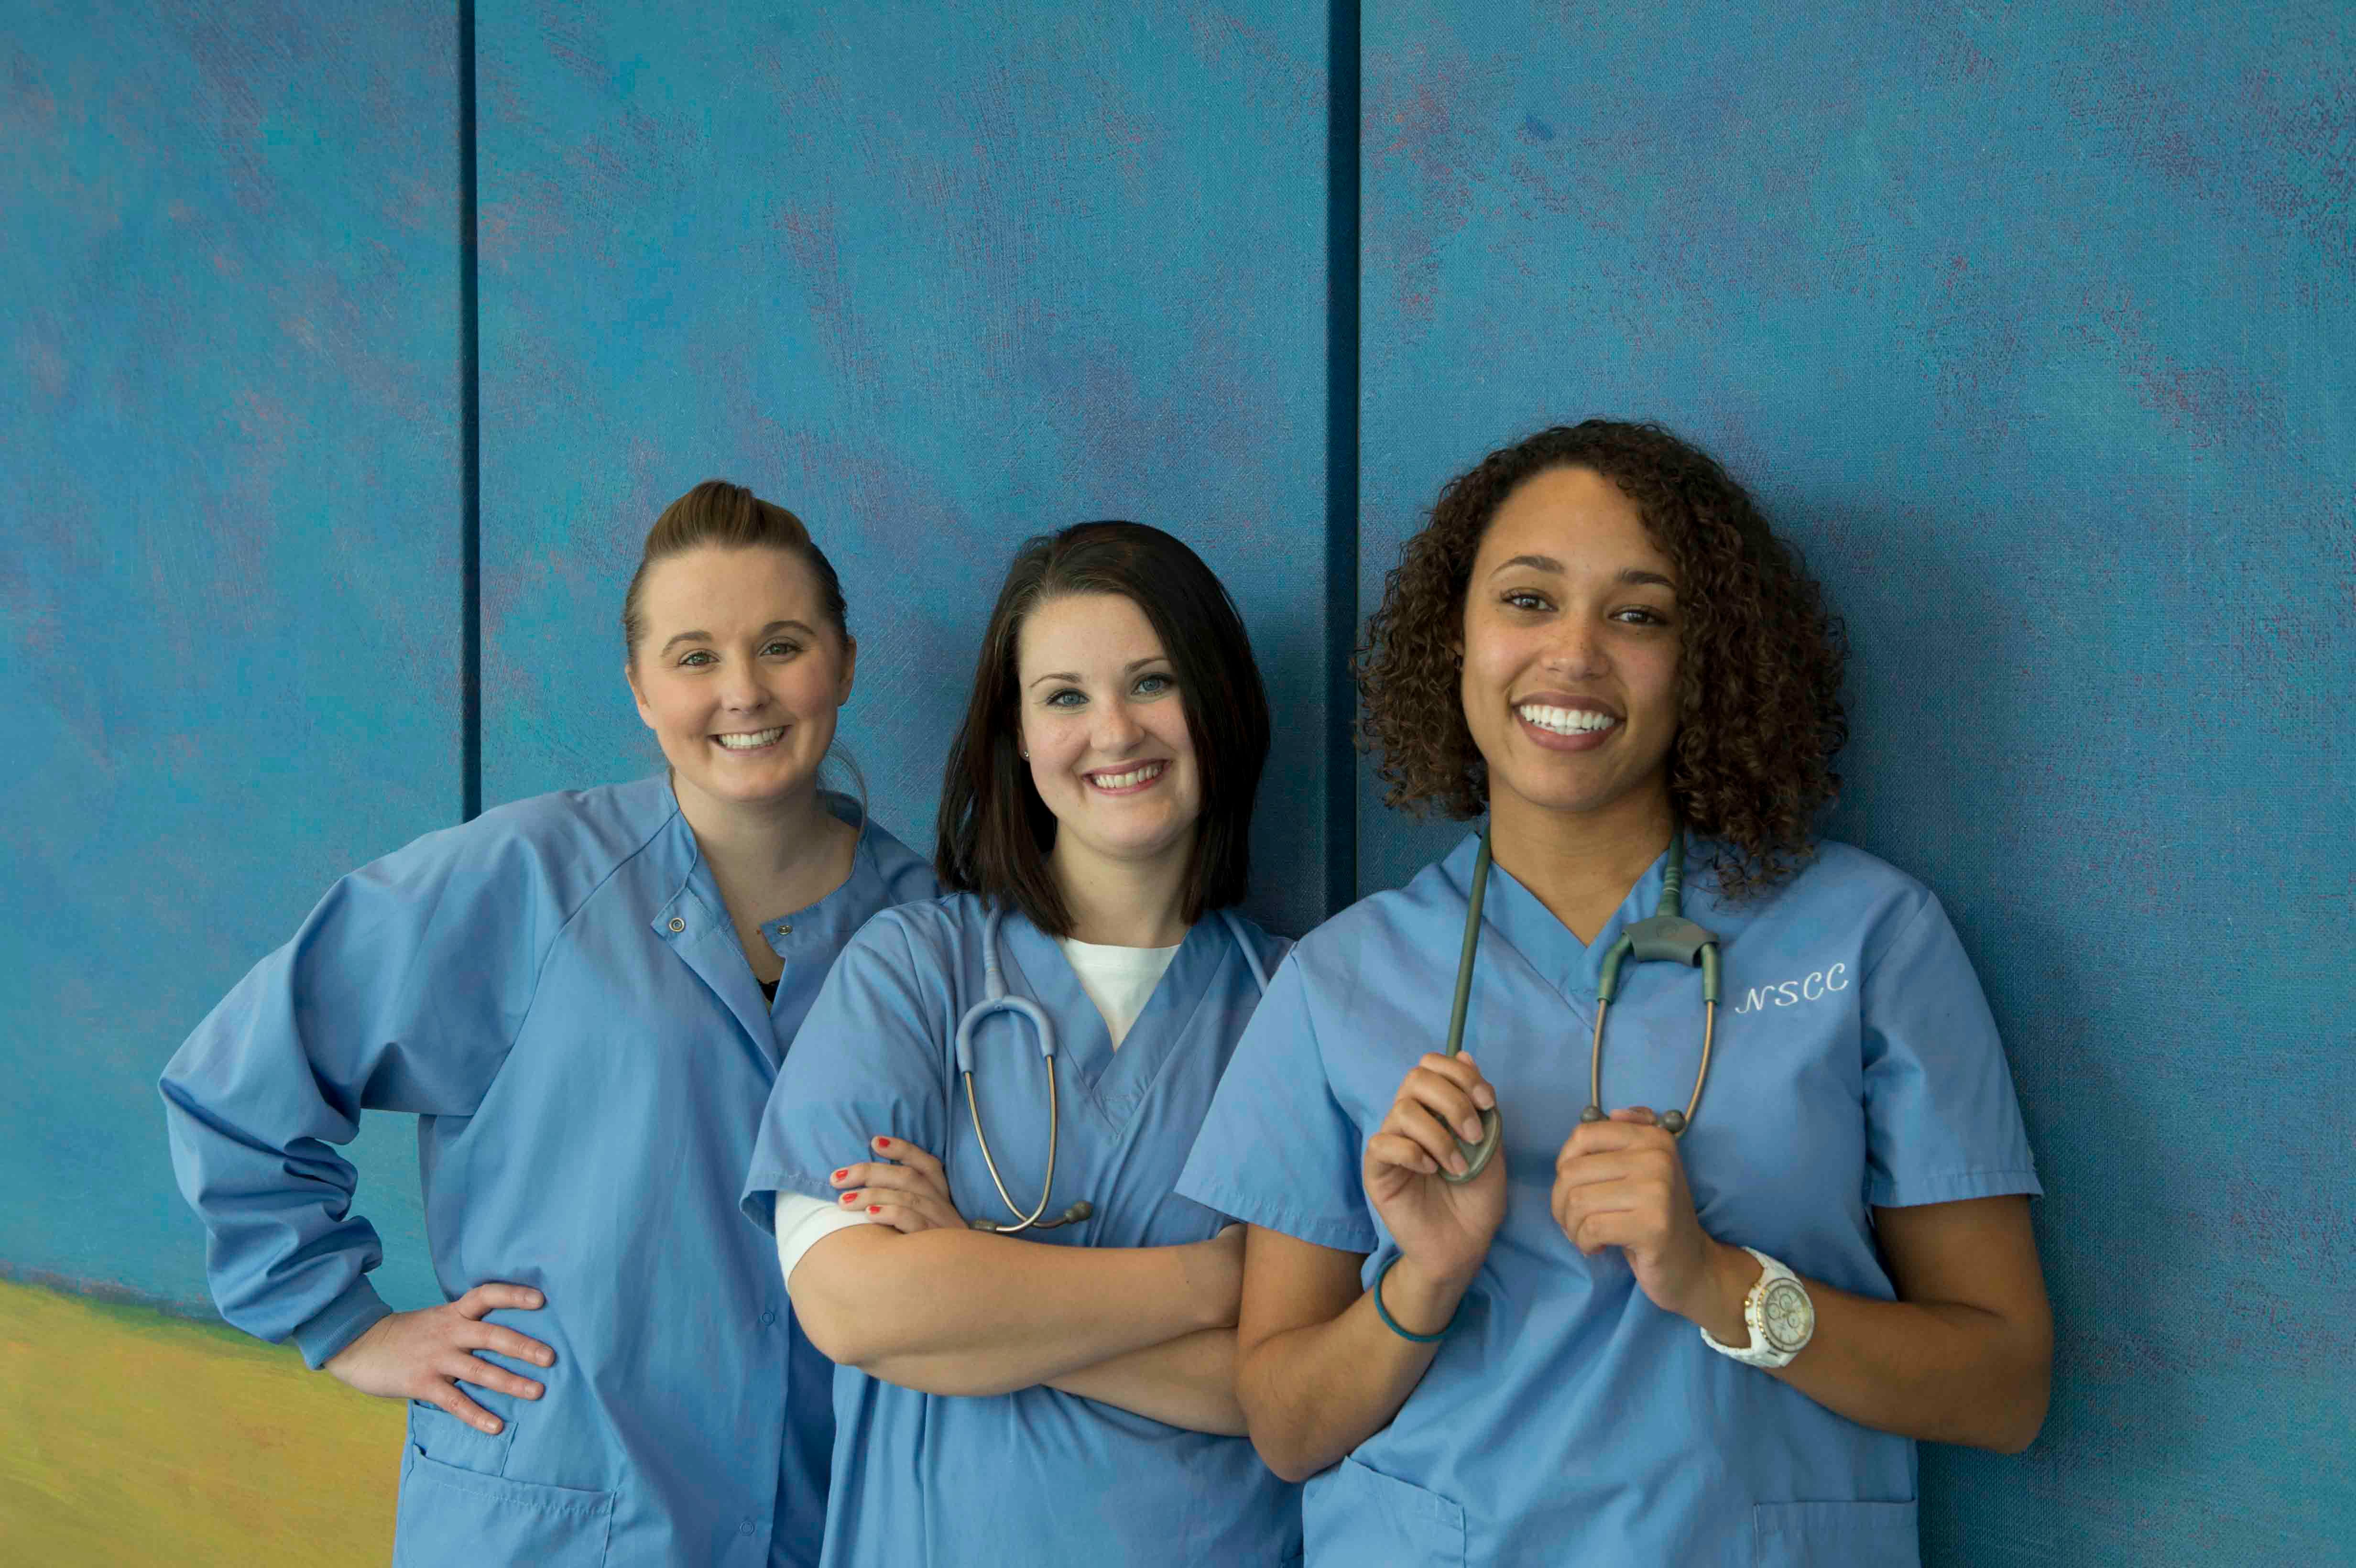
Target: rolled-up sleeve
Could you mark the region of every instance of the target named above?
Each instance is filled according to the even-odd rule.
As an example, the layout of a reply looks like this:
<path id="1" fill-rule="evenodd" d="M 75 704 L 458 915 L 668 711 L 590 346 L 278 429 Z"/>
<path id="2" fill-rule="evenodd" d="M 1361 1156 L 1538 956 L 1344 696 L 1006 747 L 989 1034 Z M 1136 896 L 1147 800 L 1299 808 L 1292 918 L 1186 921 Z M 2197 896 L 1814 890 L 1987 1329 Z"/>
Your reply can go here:
<path id="1" fill-rule="evenodd" d="M 176 1178 L 207 1229 L 209 1282 L 224 1319 L 273 1343 L 293 1339 L 316 1369 L 389 1311 L 366 1277 L 383 1257 L 376 1229 L 352 1211 L 357 1172 L 337 1149 L 354 1136 L 363 1109 L 462 1116 L 477 1108 L 530 1006 L 541 960 L 561 923 L 527 845 L 482 823 L 430 836 L 337 881 L 288 943 L 256 965 L 181 1045 L 160 1079 Z"/>

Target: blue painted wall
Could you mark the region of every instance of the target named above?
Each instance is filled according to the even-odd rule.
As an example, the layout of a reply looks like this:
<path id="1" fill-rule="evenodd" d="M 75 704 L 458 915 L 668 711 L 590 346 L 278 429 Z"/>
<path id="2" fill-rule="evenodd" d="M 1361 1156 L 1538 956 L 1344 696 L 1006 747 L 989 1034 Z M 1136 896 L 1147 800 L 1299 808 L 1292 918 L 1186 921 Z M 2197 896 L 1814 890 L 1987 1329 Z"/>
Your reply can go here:
<path id="1" fill-rule="evenodd" d="M 2356 696 L 2355 64 L 2344 6 L 1833 6 L 1739 16 L 1721 6 L 1670 4 L 1569 16 L 1564 7 L 1385 1 L 1368 7 L 1365 38 L 1365 604 L 1441 483 L 1490 448 L 1541 424 L 1594 414 L 1658 418 L 1723 455 L 1805 550 L 1851 630 L 1849 787 L 1832 828 L 1927 880 L 1952 910 L 2004 1025 L 2048 1193 L 2037 1215 L 2060 1330 L 2054 1408 L 2040 1444 L 2019 1460 L 1925 1447 L 1925 1541 L 1933 1561 L 1965 1563 L 2340 1561 L 2356 1509 L 2356 1377 L 2340 1349 L 2356 1277 L 2346 970 L 2355 883 L 2333 844 L 2356 820 L 2356 768 L 2345 715 Z M 1454 835 L 1389 822 L 1363 780 L 1362 886 L 1392 885 Z"/>
<path id="2" fill-rule="evenodd" d="M 1852 629 L 1854 741 L 1836 831 L 1921 874 L 1948 901 L 2003 1020 L 2050 1190 L 2039 1219 L 2062 1336 L 2048 1435 L 2020 1460 L 1925 1450 L 1926 1545 L 1941 1563 L 2328 1560 L 2356 1510 L 2343 1445 L 2356 1412 L 2336 1317 L 2356 1288 L 2342 952 L 2356 890 L 2326 837 L 2356 818 L 2343 713 L 2356 689 L 2356 402 L 2349 393 L 2356 59 L 2333 7 L 2160 5 L 2134 22 L 2058 5 L 1834 11 L 1770 26 L 1690 5 L 1570 20 L 1563 8 L 1380 3 L 1364 12 L 1361 608 L 1441 480 L 1504 438 L 1590 411 L 1660 417 L 1723 453 L 1805 548 Z M 485 4 L 477 14 L 483 800 L 636 773 L 653 761 L 619 681 L 616 599 L 647 523 L 695 478 L 726 473 L 800 510 L 841 565 L 867 656 L 845 731 L 884 822 L 921 842 L 987 598 L 1016 539 L 1086 515 L 1139 515 L 1195 540 L 1244 604 L 1283 720 L 1257 846 L 1258 913 L 1293 931 L 1322 914 L 1327 827 L 1355 822 L 1359 890 L 1399 881 L 1451 836 L 1396 820 L 1323 755 L 1326 370 L 1325 211 L 1326 17 L 1259 3 L 1127 9 L 998 3 L 957 19 L 701 16 Z M 152 1078 L 188 1027 L 340 871 L 462 814 L 463 244 L 456 20 L 446 7 L 340 14 L 27 5 L 11 14 L 0 102 L 0 795 L 14 805 L 0 877 L 0 1269 L 202 1307 L 200 1240 L 170 1186 Z M 428 1296 L 406 1124 L 382 1120 L 359 1152 L 397 1301 Z"/>
<path id="3" fill-rule="evenodd" d="M 962 9 L 871 7 L 853 19 L 801 7 L 652 16 L 627 5 L 479 9 L 486 801 L 644 771 L 656 754 L 624 692 L 615 618 L 644 532 L 665 502 L 707 475 L 733 476 L 802 515 L 841 572 L 862 657 L 841 735 L 866 774 L 878 819 L 928 853 L 941 768 L 998 580 L 1021 539 L 1092 517 L 1131 517 L 1177 532 L 1223 575 L 1249 624 L 1281 726 L 1255 839 L 1256 913 L 1297 933 L 1323 915 L 1323 626 L 1325 30 L 1322 15 L 1281 4 L 1093 7 L 1001 4 Z"/>
<path id="4" fill-rule="evenodd" d="M 455 25 L 447 9 L 383 6 L 324 26 L 310 7 L 14 5 L 0 49 L 0 795 L 9 827 L 0 848 L 0 1268 L 195 1306 L 205 1301 L 200 1236 L 173 1187 L 154 1080 L 182 1036 L 344 870 L 456 817 L 460 803 Z M 391 1244 L 386 1287 L 397 1302 L 435 1299 L 422 1252 L 411 1127 L 389 1119 L 362 1136 L 367 1206 Z"/>

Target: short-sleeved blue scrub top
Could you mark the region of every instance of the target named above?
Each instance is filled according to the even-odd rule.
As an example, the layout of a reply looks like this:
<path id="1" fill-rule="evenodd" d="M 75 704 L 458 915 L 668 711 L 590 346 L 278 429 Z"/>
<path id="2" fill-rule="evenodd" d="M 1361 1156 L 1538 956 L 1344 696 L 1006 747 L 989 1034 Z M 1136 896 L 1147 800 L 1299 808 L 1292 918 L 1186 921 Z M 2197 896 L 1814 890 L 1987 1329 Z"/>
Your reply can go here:
<path id="1" fill-rule="evenodd" d="M 538 1287 L 545 1307 L 490 1317 L 553 1348 L 552 1370 L 500 1361 L 546 1384 L 538 1402 L 465 1387 L 505 1424 L 488 1436 L 427 1403 L 411 1404 L 394 1547 L 397 1564 L 804 1564 L 816 1559 L 831 1430 L 829 1364 L 793 1325 L 770 1246 L 736 1212 L 741 1179 L 779 1061 L 842 944 L 879 909 L 938 891 L 926 865 L 880 827 L 864 826 L 849 880 L 820 901 L 763 928 L 786 965 L 774 1004 L 766 1002 L 667 778 L 532 798 L 425 837 L 338 880 L 289 943 L 255 967 L 175 1054 L 161 1081 L 178 1181 L 208 1227 L 210 1285 L 226 1319 L 264 1339 L 294 1339 L 316 1368 L 388 1312 L 367 1276 L 382 1258 L 376 1230 L 350 1211 L 357 1173 L 337 1153 L 368 1109 L 417 1114 L 428 1244 L 447 1297 L 495 1280 Z M 856 805 L 829 796 L 837 816 L 858 822 Z"/>
<path id="2" fill-rule="evenodd" d="M 834 1381 L 837 1426 L 824 1568 L 1022 1564 L 1277 1564 L 1299 1557 L 1299 1492 L 1266 1468 L 1246 1438 L 1198 1433 L 1041 1385 L 991 1397 L 932 1395 L 844 1368 Z M 881 914 L 847 946 L 805 1023 L 772 1095 L 745 1187 L 744 1211 L 767 1226 L 779 1190 L 834 1200 L 830 1172 L 865 1157 L 873 1136 L 904 1137 L 942 1158 L 958 1210 L 969 1219 L 1009 1219 L 977 1142 L 953 1049 L 958 1019 L 984 996 L 985 903 L 963 893 Z M 1095 1213 L 1077 1224 L 1007 1238 L 1004 1245 L 1138 1247 L 1194 1243 L 1214 1237 L 1225 1222 L 1215 1211 L 1173 1193 L 1173 1185 L 1260 991 L 1225 919 L 1207 916 L 1191 930 L 1118 1051 L 1055 940 L 1012 911 L 1000 933 L 1007 991 L 1034 1001 L 1056 1025 L 1060 1134 L 1050 1215 L 1085 1197 Z M 1000 1010 L 974 1030 L 976 1096 L 1006 1190 L 1027 1207 L 1037 1202 L 1047 1163 L 1046 1083 L 1038 1043 L 1027 1021 Z M 1244 922 L 1265 973 L 1283 944 Z"/>
<path id="3" fill-rule="evenodd" d="M 1589 1052 L 1601 960 L 1626 925 L 1656 911 L 1665 855 L 1586 946 L 1500 865 L 1493 873 L 1464 1043 L 1499 1095 L 1510 1196 L 1504 1222 L 1433 1362 L 1392 1421 L 1304 1488 L 1310 1568 L 1359 1564 L 1808 1565 L 1889 1568 L 1917 1564 L 1915 1444 L 1847 1421 L 1769 1375 L 1709 1350 L 1692 1324 L 1653 1305 L 1617 1249 L 1583 1258 L 1551 1217 L 1555 1160 L 1588 1099 Z M 1703 1229 L 1721 1242 L 1757 1247 L 1807 1277 L 1883 1300 L 1895 1296 L 1877 1253 L 1870 1210 L 2040 1191 L 2000 1041 L 1976 979 L 1938 901 L 1916 881 L 1854 848 L 1828 842 L 1792 881 L 1750 904 L 1725 903 L 1708 875 L 1687 875 L 1684 911 L 1722 940 L 1723 994 L 1709 1082 L 1680 1150 Z M 1179 1183 L 1181 1192 L 1228 1215 L 1323 1246 L 1366 1254 L 1365 1282 L 1394 1248 L 1362 1189 L 1362 1152 L 1419 1055 L 1444 1048 L 1477 836 L 1400 889 L 1366 899 L 1302 939 L 1251 1022 Z M 1697 1068 L 1704 1012 L 1697 970 L 1658 962 L 1624 965 L 1602 1047 L 1603 1106 L 1683 1107 Z"/>

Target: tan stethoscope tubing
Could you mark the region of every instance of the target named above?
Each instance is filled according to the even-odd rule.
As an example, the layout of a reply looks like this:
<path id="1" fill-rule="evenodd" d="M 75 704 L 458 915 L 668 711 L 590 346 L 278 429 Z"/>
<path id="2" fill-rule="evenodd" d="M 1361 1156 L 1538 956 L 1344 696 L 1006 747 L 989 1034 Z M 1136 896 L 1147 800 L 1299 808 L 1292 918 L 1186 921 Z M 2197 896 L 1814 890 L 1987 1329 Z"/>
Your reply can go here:
<path id="1" fill-rule="evenodd" d="M 1031 1228 L 1051 1229 L 1086 1220 L 1093 1214 L 1093 1205 L 1087 1200 L 1077 1200 L 1055 1221 L 1041 1220 L 1052 1193 L 1058 1142 L 1058 1100 L 1051 1054 L 1047 1060 L 1049 1111 L 1049 1155 L 1040 1201 L 1026 1216 L 1009 1194 L 988 1147 L 973 1085 L 973 1074 L 969 1069 L 962 1072 L 965 1092 L 977 1138 L 994 1187 L 1009 1212 L 1018 1217 L 1012 1224 L 979 1219 L 969 1221 L 969 1228 L 1001 1233 L 1012 1233 Z"/>

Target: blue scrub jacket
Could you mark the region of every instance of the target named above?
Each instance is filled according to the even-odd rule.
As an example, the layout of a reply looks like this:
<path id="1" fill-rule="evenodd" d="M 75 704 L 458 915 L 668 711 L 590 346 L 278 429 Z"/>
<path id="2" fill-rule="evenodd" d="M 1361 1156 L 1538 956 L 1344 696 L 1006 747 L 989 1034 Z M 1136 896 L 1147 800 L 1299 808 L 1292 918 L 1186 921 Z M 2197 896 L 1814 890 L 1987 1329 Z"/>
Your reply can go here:
<path id="1" fill-rule="evenodd" d="M 466 1386 L 505 1425 L 487 1436 L 429 1404 L 410 1404 L 394 1555 L 396 1564 L 801 1564 L 817 1561 L 831 1427 L 828 1364 L 792 1323 L 770 1240 L 741 1219 L 736 1202 L 761 1114 L 785 1051 L 837 953 L 874 912 L 937 891 L 926 864 L 884 830 L 865 823 L 850 880 L 822 901 L 764 928 L 786 966 L 774 1007 L 766 1003 L 667 778 L 520 801 L 422 839 L 337 881 L 289 943 L 252 970 L 177 1052 L 160 1082 L 179 1186 L 207 1225 L 212 1293 L 229 1322 L 322 1364 L 389 1311 L 367 1278 L 383 1254 L 375 1229 L 350 1211 L 357 1173 L 337 1153 L 367 1109 L 416 1114 L 431 1256 L 447 1298 L 491 1280 L 538 1287 L 545 1307 L 490 1317 L 554 1349 L 549 1371 L 503 1362 L 546 1383 L 535 1403 Z M 860 822 L 854 803 L 828 796 L 838 816 Z"/>
<path id="2" fill-rule="evenodd" d="M 1509 1187 L 1505 1218 L 1432 1363 L 1391 1422 L 1304 1488 L 1304 1534 L 1310 1568 L 1677 1564 L 1679 1568 L 1916 1568 L 1916 1445 L 1848 1421 L 1774 1378 L 1708 1349 L 1693 1324 L 1654 1307 L 1616 1247 L 1584 1258 L 1553 1221 L 1554 1162 L 1588 1098 L 1590 1046 L 1601 959 L 1626 925 L 1657 908 L 1665 859 L 1655 862 L 1592 944 L 1583 944 L 1502 866 L 1492 876 L 1464 1042 L 1497 1092 Z M 1685 912 L 1721 937 L 1724 989 L 1709 1080 L 1680 1152 L 1703 1229 L 1720 1241 L 1760 1248 L 1808 1278 L 1885 1300 L 1895 1294 L 1875 1246 L 1872 1210 L 2040 1190 L 2001 1045 L 1975 975 L 1938 901 L 1915 880 L 1851 847 L 1828 842 L 1789 883 L 1747 904 L 1720 901 L 1708 873 L 1688 877 Z M 1476 837 L 1400 889 L 1365 900 L 1303 938 L 1250 1021 L 1177 1187 L 1225 1213 L 1320 1245 L 1364 1254 L 1363 1284 L 1395 1249 L 1362 1188 L 1362 1151 L 1419 1054 L 1444 1047 Z M 1703 1011 L 1697 970 L 1658 961 L 1627 965 L 1607 1019 L 1601 1070 L 1604 1107 L 1684 1105 L 1698 1062 Z"/>
<path id="3" fill-rule="evenodd" d="M 1042 1385 L 989 1397 L 926 1394 L 844 1368 L 835 1380 L 837 1436 L 824 1568 L 997 1568 L 1001 1565 L 1206 1565 L 1265 1568 L 1298 1560 L 1300 1492 L 1269 1472 L 1246 1438 L 1197 1433 Z M 985 996 L 983 900 L 962 894 L 899 908 L 873 921 L 845 951 L 813 1009 L 768 1106 L 744 1192 L 746 1213 L 768 1225 L 779 1190 L 833 1200 L 830 1170 L 864 1157 L 871 1136 L 899 1136 L 941 1157 L 957 1207 L 968 1219 L 1008 1216 L 981 1154 L 953 1051 L 958 1020 Z M 1096 1210 L 1084 1222 L 1005 1239 L 1011 1260 L 1029 1247 L 1160 1247 L 1209 1240 L 1222 1228 L 1219 1215 L 1171 1189 L 1259 991 L 1224 919 L 1196 923 L 1118 1050 L 1056 941 L 1015 912 L 1001 926 L 1005 986 L 1046 1012 L 1062 1038 L 1055 1063 L 1061 1121 L 1051 1213 L 1085 1196 Z M 974 1030 L 976 1094 L 1007 1189 L 1026 1205 L 1035 1202 L 1046 1174 L 1046 1077 L 1037 1040 L 1025 1021 L 998 1011 Z M 1283 943 L 1243 923 L 1263 968 L 1281 956 Z"/>

